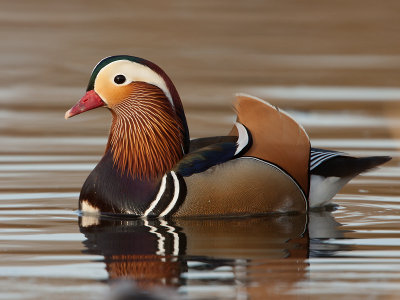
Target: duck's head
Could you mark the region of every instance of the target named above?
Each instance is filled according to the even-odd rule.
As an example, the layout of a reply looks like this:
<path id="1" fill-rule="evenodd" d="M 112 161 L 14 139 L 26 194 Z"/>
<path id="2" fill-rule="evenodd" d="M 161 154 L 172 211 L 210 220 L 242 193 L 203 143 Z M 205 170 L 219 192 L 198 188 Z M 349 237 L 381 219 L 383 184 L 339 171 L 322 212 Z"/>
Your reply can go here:
<path id="1" fill-rule="evenodd" d="M 113 118 L 107 150 L 112 150 L 114 161 L 121 171 L 131 174 L 137 177 L 158 177 L 167 171 L 188 151 L 189 143 L 189 133 L 181 101 L 178 92 L 170 79 L 161 68 L 151 62 L 141 58 L 124 55 L 106 57 L 96 65 L 92 72 L 86 92 L 83 98 L 64 115 L 66 119 L 86 111 L 100 107 L 106 107 L 112 112 Z"/>

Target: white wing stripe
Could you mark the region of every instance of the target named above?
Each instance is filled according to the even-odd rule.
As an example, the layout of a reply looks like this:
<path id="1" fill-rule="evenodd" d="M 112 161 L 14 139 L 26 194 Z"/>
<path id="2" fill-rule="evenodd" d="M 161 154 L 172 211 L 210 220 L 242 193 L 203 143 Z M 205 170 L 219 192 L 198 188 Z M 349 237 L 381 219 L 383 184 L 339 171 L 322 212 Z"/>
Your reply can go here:
<path id="1" fill-rule="evenodd" d="M 313 160 L 324 155 L 327 155 L 327 153 L 318 152 L 316 153 L 311 152 L 311 160 Z"/>
<path id="2" fill-rule="evenodd" d="M 310 159 L 310 170 L 312 170 L 324 162 L 334 157 L 340 156 L 343 154 L 339 152 L 320 152 L 312 150 L 311 152 Z"/>
<path id="3" fill-rule="evenodd" d="M 311 164 L 315 162 L 325 158 L 330 157 L 333 155 L 329 153 L 325 153 L 327 154 L 322 154 L 316 155 L 311 158 Z"/>

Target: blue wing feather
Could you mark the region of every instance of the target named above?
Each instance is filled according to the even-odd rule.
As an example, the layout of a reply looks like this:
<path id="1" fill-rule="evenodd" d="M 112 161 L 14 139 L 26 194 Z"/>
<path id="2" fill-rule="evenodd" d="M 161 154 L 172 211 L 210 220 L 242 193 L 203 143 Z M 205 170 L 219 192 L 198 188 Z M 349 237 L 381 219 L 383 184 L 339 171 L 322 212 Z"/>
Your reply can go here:
<path id="1" fill-rule="evenodd" d="M 182 159 L 180 160 L 174 168 L 174 171 L 185 177 L 189 176 L 193 174 L 202 172 L 208 169 L 213 166 L 223 163 L 233 158 L 234 158 L 236 149 L 237 149 L 237 144 L 233 142 L 224 142 L 210 145 L 196 150 L 188 154 Z"/>

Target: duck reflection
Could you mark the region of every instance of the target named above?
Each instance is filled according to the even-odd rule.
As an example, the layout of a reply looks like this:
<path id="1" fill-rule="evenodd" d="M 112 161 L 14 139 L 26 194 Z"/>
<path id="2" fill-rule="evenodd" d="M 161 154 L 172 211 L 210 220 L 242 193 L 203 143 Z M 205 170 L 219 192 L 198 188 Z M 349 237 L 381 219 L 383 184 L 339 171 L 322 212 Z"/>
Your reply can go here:
<path id="1" fill-rule="evenodd" d="M 305 278 L 310 241 L 307 226 L 309 216 L 305 214 L 275 215 L 253 218 L 149 220 L 137 219 L 122 219 L 107 217 L 95 218 L 91 216 L 80 216 L 80 230 L 86 237 L 84 244 L 86 248 L 85 253 L 103 255 L 110 280 L 119 279 L 133 279 L 139 287 L 144 288 L 155 286 L 180 286 L 190 290 L 190 285 L 208 281 L 221 282 L 225 285 L 245 287 L 250 282 L 258 282 L 258 287 L 247 287 L 245 293 L 255 295 L 264 293 L 279 282 L 290 285 Z M 314 222 L 321 230 L 321 226 Z"/>
<path id="2" fill-rule="evenodd" d="M 309 258 L 325 257 L 329 257 L 336 256 L 339 251 L 349 250 L 349 245 L 325 243 L 328 239 L 339 239 L 344 237 L 344 231 L 340 230 L 341 224 L 336 221 L 332 214 L 333 208 L 330 210 L 325 210 L 315 211 L 309 212 L 309 216 L 308 231 L 310 240 L 309 249 Z"/>
<path id="3" fill-rule="evenodd" d="M 173 224 L 163 220 L 128 220 L 109 218 L 99 218 L 96 223 L 88 226 L 86 216 L 80 217 L 80 231 L 85 234 L 87 240 L 83 242 L 87 249 L 86 253 L 103 255 L 107 271 L 111 280 L 123 278 L 126 279 L 134 279 L 138 285 L 143 287 L 153 285 L 178 285 L 181 273 L 186 271 L 187 268 L 185 262 L 181 258 L 186 248 L 186 237 L 181 228 Z M 89 216 L 91 223 L 94 217 Z"/>

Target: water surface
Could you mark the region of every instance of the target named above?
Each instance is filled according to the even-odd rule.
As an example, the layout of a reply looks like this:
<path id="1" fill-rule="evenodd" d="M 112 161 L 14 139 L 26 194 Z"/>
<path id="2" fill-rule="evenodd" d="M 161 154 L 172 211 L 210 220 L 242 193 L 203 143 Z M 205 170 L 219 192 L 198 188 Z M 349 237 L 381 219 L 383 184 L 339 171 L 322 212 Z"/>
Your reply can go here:
<path id="1" fill-rule="evenodd" d="M 385 6 L 372 1 L 296 2 L 290 1 L 239 2 L 223 1 L 151 1 L 147 3 L 123 1 L 40 1 L 3 1 L 0 22 L 0 142 L 0 299 L 104 299 L 116 287 L 115 278 L 128 277 L 136 281 L 138 288 L 159 289 L 167 298 L 200 299 L 339 299 L 395 299 L 400 296 L 400 190 L 399 186 L 400 104 L 400 41 L 397 36 L 400 28 L 399 2 L 386 0 Z M 192 137 L 226 134 L 235 119 L 231 103 L 235 92 L 245 92 L 266 99 L 291 113 L 307 130 L 314 146 L 340 150 L 356 155 L 391 155 L 394 159 L 383 167 L 357 177 L 335 197 L 336 207 L 303 215 L 274 215 L 257 218 L 210 220 L 126 220 L 81 218 L 77 212 L 77 200 L 81 185 L 104 151 L 110 119 L 107 110 L 92 111 L 65 121 L 63 115 L 83 94 L 92 68 L 103 57 L 121 53 L 145 57 L 159 64 L 173 79 L 183 100 Z"/>

